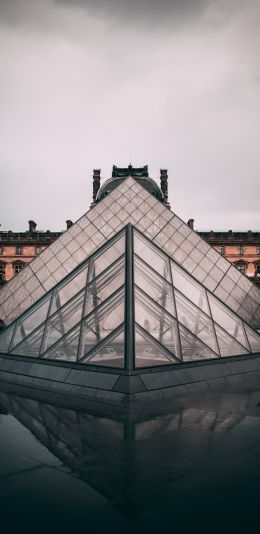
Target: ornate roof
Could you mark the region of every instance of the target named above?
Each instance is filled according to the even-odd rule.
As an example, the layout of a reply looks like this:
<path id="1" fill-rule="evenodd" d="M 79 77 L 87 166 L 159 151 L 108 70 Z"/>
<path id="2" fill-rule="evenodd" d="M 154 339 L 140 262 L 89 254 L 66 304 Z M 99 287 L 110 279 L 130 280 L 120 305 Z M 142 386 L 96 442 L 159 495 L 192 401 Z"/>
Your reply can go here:
<path id="1" fill-rule="evenodd" d="M 137 168 L 133 167 L 131 164 L 125 168 L 121 168 L 114 165 L 112 171 L 112 177 L 104 182 L 97 195 L 96 201 L 100 201 L 112 191 L 120 184 L 129 176 L 131 176 L 150 193 L 155 196 L 158 200 L 162 202 L 163 198 L 162 193 L 159 187 L 155 181 L 149 177 L 148 169 L 147 165 Z"/>
<path id="2" fill-rule="evenodd" d="M 126 168 L 121 168 L 114 165 L 113 164 L 112 177 L 121 177 L 125 176 L 126 177 L 130 175 L 132 176 L 147 177 L 149 176 L 148 171 L 148 165 L 146 165 L 142 167 L 137 168 L 133 167 L 131 164 Z"/>

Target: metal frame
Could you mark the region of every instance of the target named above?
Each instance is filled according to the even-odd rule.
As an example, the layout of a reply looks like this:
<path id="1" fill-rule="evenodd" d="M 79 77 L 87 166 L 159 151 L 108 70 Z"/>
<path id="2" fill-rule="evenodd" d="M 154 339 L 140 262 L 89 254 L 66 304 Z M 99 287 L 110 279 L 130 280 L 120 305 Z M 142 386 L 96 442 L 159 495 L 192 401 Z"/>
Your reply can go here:
<path id="1" fill-rule="evenodd" d="M 181 365 L 182 361 L 176 356 L 176 360 L 172 363 L 160 365 L 154 365 L 142 367 L 136 366 L 135 357 L 135 286 L 141 292 L 169 318 L 173 317 L 177 324 L 178 342 L 182 359 L 182 350 L 178 323 L 188 330 L 179 320 L 175 296 L 175 289 L 189 302 L 211 321 L 218 348 L 219 344 L 214 324 L 218 325 L 230 338 L 234 340 L 248 352 L 240 354 L 248 356 L 253 353 L 249 342 L 250 352 L 226 330 L 214 320 L 209 302 L 208 295 L 212 295 L 222 305 L 222 301 L 206 288 L 148 237 L 134 226 L 129 223 L 80 264 L 62 280 L 55 285 L 49 292 L 41 297 L 36 303 L 39 304 L 46 299 L 48 293 L 52 293 L 46 318 L 20 342 L 15 346 L 7 350 L 12 350 L 38 331 L 44 325 L 44 333 L 46 330 L 48 321 L 56 314 L 64 309 L 78 295 L 84 292 L 83 307 L 80 320 L 44 352 L 37 357 L 27 357 L 37 360 L 43 360 L 47 350 L 52 349 L 74 330 L 80 324 L 80 335 L 75 363 L 62 360 L 48 360 L 54 362 L 62 362 L 74 365 L 86 365 L 93 370 L 102 371 L 115 369 L 119 372 L 133 373 L 150 370 L 160 371 L 166 368 L 176 368 L 176 364 Z M 92 262 L 115 243 L 125 234 L 125 252 L 104 269 L 93 281 L 97 281 L 125 256 L 125 282 L 95 308 L 85 315 L 84 314 L 87 292 L 94 278 L 90 279 L 90 271 Z M 125 291 L 124 317 L 119 325 L 104 338 L 97 343 L 88 353 L 79 359 L 80 349 L 82 341 L 82 332 L 83 322 L 97 311 L 123 290 Z M 171 286 L 172 294 L 176 313 L 176 317 L 157 302 L 140 287 L 135 285 L 134 276 L 134 260 L 135 256 L 154 274 Z M 124 367 L 116 367 L 87 363 L 82 363 L 82 359 L 90 356 L 124 329 Z M 171 262 L 186 274 L 198 286 L 205 291 L 208 306 L 209 314 L 206 313 L 196 304 L 174 286 L 171 266 Z M 166 279 L 134 252 L 134 233 L 140 236 L 165 259 L 169 270 L 169 280 Z M 89 264 L 85 285 L 82 289 L 78 290 L 74 295 L 57 310 L 49 316 L 56 289 L 64 286 L 75 278 L 83 268 Z M 10 324 L 8 329 L 15 325 L 8 346 L 11 347 L 18 326 L 24 316 L 29 316 L 36 302 L 17 319 Z M 193 337 L 215 354 L 217 358 L 186 361 L 185 363 L 198 363 L 228 357 L 219 355 L 201 339 L 190 330 Z M 151 338 L 152 342 L 175 359 L 174 354 L 159 341 L 147 332 L 139 323 L 138 328 Z M 242 320 L 234 311 L 224 304 L 228 311 L 241 323 L 246 342 L 248 338 L 243 322 L 250 330 L 254 331 L 247 322 Z M 44 343 L 44 336 L 42 337 L 40 351 Z"/>
<path id="2" fill-rule="evenodd" d="M 133 251 L 133 228 L 131 224 L 128 224 L 126 228 L 126 250 L 125 273 L 125 368 L 130 371 L 134 369 L 134 357 L 135 343 L 134 320 L 134 280 Z"/>

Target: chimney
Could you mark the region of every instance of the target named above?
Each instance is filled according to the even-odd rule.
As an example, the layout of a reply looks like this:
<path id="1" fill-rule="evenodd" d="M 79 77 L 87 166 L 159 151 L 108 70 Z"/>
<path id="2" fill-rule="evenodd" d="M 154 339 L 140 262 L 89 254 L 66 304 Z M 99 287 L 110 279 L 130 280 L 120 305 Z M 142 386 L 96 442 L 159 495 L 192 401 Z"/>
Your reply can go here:
<path id="1" fill-rule="evenodd" d="M 100 178 L 101 170 L 99 169 L 94 169 L 93 172 L 93 200 L 91 206 L 95 205 L 96 199 L 97 194 L 100 188 L 100 182 L 101 176 Z"/>
<path id="2" fill-rule="evenodd" d="M 31 233 L 36 232 L 36 228 L 37 224 L 32 220 L 30 220 L 28 221 L 29 227 L 29 232 Z"/>
<path id="3" fill-rule="evenodd" d="M 70 220 L 66 220 L 67 229 L 69 229 L 73 224 L 74 223 Z"/>
<path id="4" fill-rule="evenodd" d="M 160 169 L 160 181 L 161 189 L 163 197 L 163 203 L 166 207 L 170 208 L 170 205 L 168 201 L 168 173 L 167 169 Z"/>
<path id="5" fill-rule="evenodd" d="M 192 230 L 194 230 L 194 219 L 189 219 L 187 223 L 188 227 Z"/>

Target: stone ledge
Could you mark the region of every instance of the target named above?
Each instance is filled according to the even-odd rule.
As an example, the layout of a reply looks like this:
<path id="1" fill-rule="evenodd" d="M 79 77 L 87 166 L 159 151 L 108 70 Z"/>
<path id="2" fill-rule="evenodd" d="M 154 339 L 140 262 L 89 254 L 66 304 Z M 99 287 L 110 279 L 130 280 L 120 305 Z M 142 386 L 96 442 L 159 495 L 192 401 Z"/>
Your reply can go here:
<path id="1" fill-rule="evenodd" d="M 11 358 L 4 356 L 0 358 L 0 381 L 20 385 L 59 394 L 93 400 L 93 402 L 116 403 L 151 400 L 158 401 L 168 399 L 172 396 L 199 393 L 226 388 L 227 392 L 234 384 L 252 382 L 258 384 L 260 379 L 260 355 L 254 355 L 250 357 L 239 357 L 217 360 L 212 366 L 212 361 L 187 364 L 186 369 L 183 363 L 180 369 L 179 367 L 146 371 L 141 368 L 139 374 L 136 372 L 122 375 L 101 370 L 77 369 L 53 364 L 43 363 L 34 360 L 28 361 Z"/>

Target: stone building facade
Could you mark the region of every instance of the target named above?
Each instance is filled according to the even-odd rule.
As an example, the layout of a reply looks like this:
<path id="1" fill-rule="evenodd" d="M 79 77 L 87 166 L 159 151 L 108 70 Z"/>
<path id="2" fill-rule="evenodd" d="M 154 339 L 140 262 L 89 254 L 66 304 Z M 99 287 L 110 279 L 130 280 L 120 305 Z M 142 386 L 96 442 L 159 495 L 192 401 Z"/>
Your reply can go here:
<path id="1" fill-rule="evenodd" d="M 20 272 L 26 264 L 30 262 L 59 237 L 62 232 L 42 231 L 37 231 L 35 221 L 29 221 L 29 229 L 25 232 L 1 231 L 0 234 L 0 286 L 2 286 Z M 71 222 L 72 221 L 67 221 L 67 228 Z"/>
<path id="2" fill-rule="evenodd" d="M 253 232 L 250 230 L 246 232 L 234 232 L 230 230 L 227 232 L 199 232 L 200 236 L 202 237 L 221 254 L 231 262 L 241 273 L 247 276 L 258 285 L 260 285 L 260 232 Z"/>

